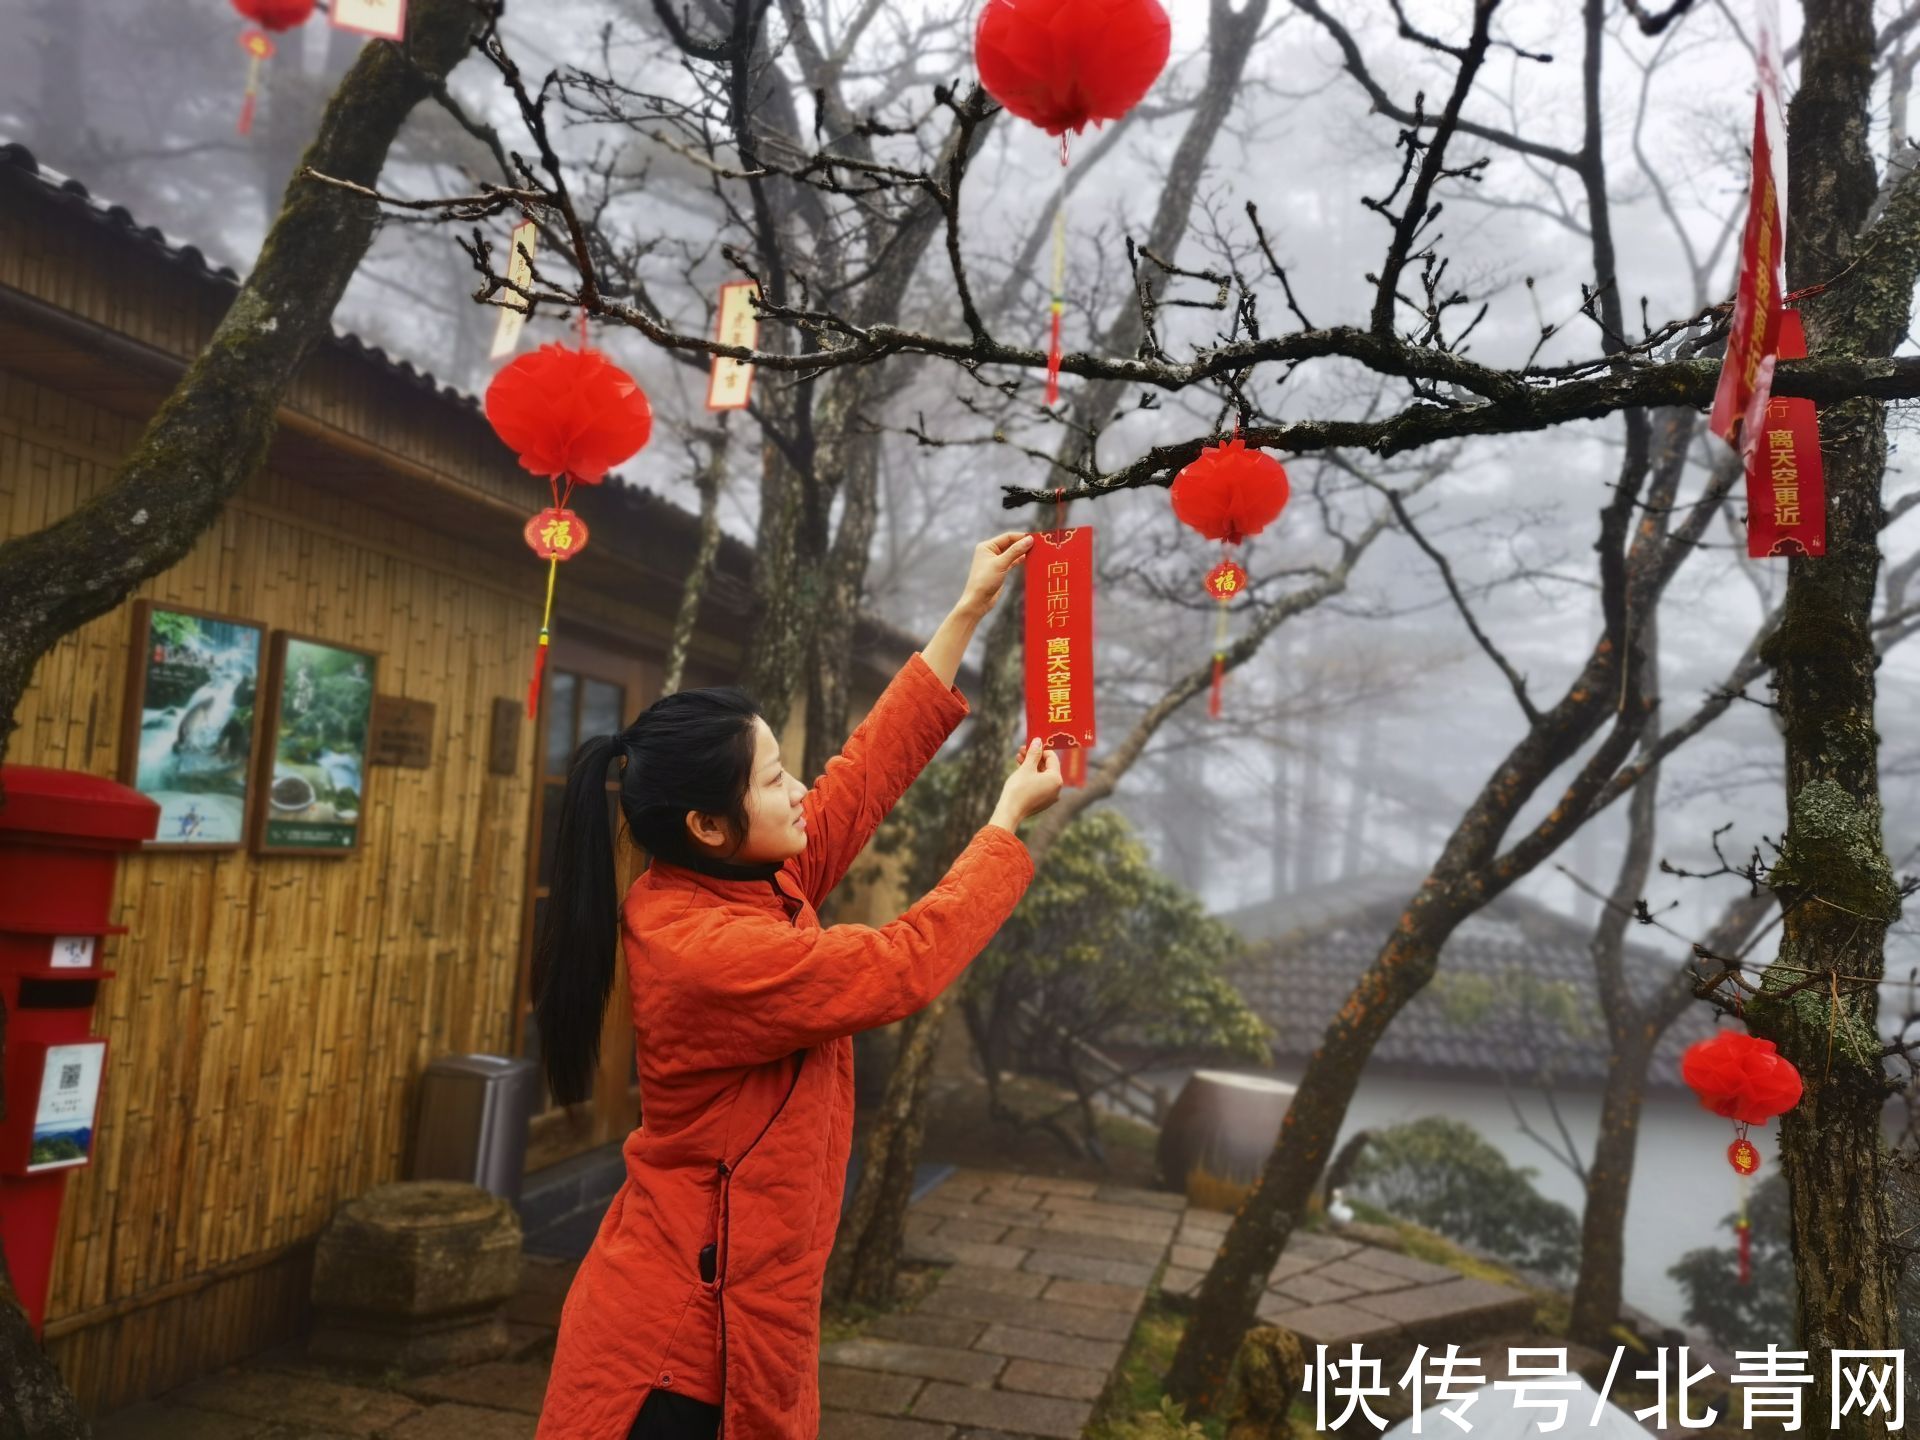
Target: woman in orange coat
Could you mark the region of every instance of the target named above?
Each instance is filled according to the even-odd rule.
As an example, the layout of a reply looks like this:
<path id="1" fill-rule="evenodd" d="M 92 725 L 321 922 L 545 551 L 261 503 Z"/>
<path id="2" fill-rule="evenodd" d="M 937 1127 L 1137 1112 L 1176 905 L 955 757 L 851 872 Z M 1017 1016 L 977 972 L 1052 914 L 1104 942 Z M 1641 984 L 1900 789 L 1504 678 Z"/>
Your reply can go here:
<path id="1" fill-rule="evenodd" d="M 918 1012 L 959 975 L 1011 913 L 1033 875 L 1017 824 L 1051 804 L 1061 788 L 1057 758 L 1034 744 L 1005 784 L 997 809 L 935 888 L 890 925 L 821 927 L 816 911 L 892 806 L 968 712 L 952 682 L 970 638 L 1032 541 L 1009 533 L 977 547 L 961 602 L 892 682 L 811 791 L 784 770 L 774 734 L 742 693 L 728 689 L 685 691 L 659 699 L 622 734 L 586 741 L 574 759 L 559 827 L 559 864 L 535 954 L 536 1013 L 551 1091 L 563 1103 L 585 1096 L 621 940 L 634 1017 L 643 1122 L 623 1146 L 627 1172 L 564 1304 L 537 1440 L 815 1439 L 819 1420 L 817 1380 L 820 1304 L 825 1265 L 838 1222 L 853 1121 L 852 1034 Z M 621 903 L 616 891 L 607 784 L 617 778 L 626 825 L 651 862 Z"/>

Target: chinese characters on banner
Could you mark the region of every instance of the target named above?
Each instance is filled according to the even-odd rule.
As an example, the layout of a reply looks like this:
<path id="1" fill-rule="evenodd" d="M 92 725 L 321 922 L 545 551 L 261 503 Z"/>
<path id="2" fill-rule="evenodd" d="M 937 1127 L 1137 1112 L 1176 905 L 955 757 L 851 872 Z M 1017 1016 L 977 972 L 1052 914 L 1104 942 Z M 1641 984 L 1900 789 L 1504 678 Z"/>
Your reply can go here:
<path id="1" fill-rule="evenodd" d="M 758 292 L 753 281 L 730 282 L 722 286 L 717 321 L 716 339 L 723 344 L 752 348 L 757 345 L 758 319 L 752 303 Z M 749 401 L 754 369 L 752 364 L 725 357 L 714 357 L 706 406 L 711 411 L 746 409 Z"/>
<path id="2" fill-rule="evenodd" d="M 1781 62 L 1777 0 L 1756 0 L 1758 94 L 1756 98 L 1749 210 L 1743 234 L 1737 290 L 1725 356 L 1709 420 L 1711 432 L 1751 455 L 1771 388 L 1782 309 L 1787 193 L 1784 116 L 1780 88 Z"/>
<path id="3" fill-rule="evenodd" d="M 532 259 L 537 241 L 537 229 L 533 220 L 528 219 L 515 226 L 511 234 L 507 273 L 507 278 L 523 291 L 532 285 Z M 513 352 L 517 345 L 526 320 L 525 301 L 510 293 L 500 312 L 489 358 L 497 360 Z"/>
<path id="4" fill-rule="evenodd" d="M 1087 752 L 1095 742 L 1093 663 L 1093 531 L 1085 526 L 1037 534 L 1026 561 L 1025 624 L 1025 690 L 1029 738 L 1039 738 L 1059 754 L 1064 784 L 1076 786 L 1085 784 Z"/>
<path id="5" fill-rule="evenodd" d="M 1479 1355 L 1461 1355 L 1459 1344 L 1448 1344 L 1444 1357 L 1419 1344 L 1397 1383 L 1411 1398 L 1413 1433 L 1469 1434 L 1477 1421 L 1496 1434 L 1514 1433 L 1512 1424 L 1501 1424 L 1505 1411 L 1543 1411 L 1526 1430 L 1550 1433 L 1567 1427 L 1618 1430 L 1627 1415 L 1663 1433 L 1676 1421 L 1681 1432 L 1711 1427 L 1719 1416 L 1715 1406 L 1701 1407 L 1691 1391 L 1714 1375 L 1711 1365 L 1689 1368 L 1689 1346 L 1677 1346 L 1677 1362 L 1669 1359 L 1669 1347 L 1657 1347 L 1652 1368 L 1632 1371 L 1631 1379 L 1653 1384 L 1653 1404 L 1629 1410 L 1630 1400 L 1613 1401 L 1611 1393 L 1627 1351 L 1617 1345 L 1603 1381 L 1593 1388 L 1569 1371 L 1564 1347 L 1508 1347 L 1504 1378 L 1490 1378 Z M 1846 1417 L 1877 1418 L 1890 1434 L 1904 1428 L 1905 1352 L 1901 1349 L 1834 1349 L 1829 1351 L 1830 1417 L 1806 1416 L 1813 1425 L 1823 1418 L 1837 1431 Z M 1804 1393 L 1813 1383 L 1808 1350 L 1738 1350 L 1737 1367 L 1727 1378 L 1740 1400 L 1740 1428 L 1750 1430 L 1759 1419 L 1768 1432 L 1801 1430 Z M 1315 1431 L 1341 1430 L 1357 1412 L 1379 1431 L 1389 1424 L 1368 1402 L 1389 1395 L 1381 1359 L 1368 1356 L 1353 1342 L 1350 1358 L 1328 1357 L 1326 1344 L 1318 1344 L 1304 1376 L 1304 1392 L 1315 1398 Z M 1468 1414 L 1477 1402 L 1484 1405 L 1479 1417 Z"/>
<path id="6" fill-rule="evenodd" d="M 406 0 L 332 0 L 329 15 L 331 23 L 335 28 L 348 30 L 392 41 L 399 41 L 404 38 L 406 15 Z"/>
<path id="7" fill-rule="evenodd" d="M 1759 441 L 1749 452 L 1746 467 L 1749 555 L 1754 558 L 1798 554 L 1814 556 L 1824 555 L 1826 504 L 1816 405 L 1812 400 L 1771 398 L 1765 406 Z M 1801 359 L 1806 353 L 1803 325 L 1797 310 L 1783 315 L 1779 353 L 1781 359 Z"/>

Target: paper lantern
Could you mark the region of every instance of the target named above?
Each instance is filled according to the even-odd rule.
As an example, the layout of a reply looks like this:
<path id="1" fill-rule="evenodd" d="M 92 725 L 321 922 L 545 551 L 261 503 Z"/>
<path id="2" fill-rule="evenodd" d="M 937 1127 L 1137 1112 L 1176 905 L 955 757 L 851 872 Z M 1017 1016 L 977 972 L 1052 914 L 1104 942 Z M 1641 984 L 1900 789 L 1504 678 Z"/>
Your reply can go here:
<path id="1" fill-rule="evenodd" d="M 269 31 L 280 32 L 302 25 L 310 18 L 316 8 L 315 0 L 232 0 L 233 7 L 239 15 Z"/>
<path id="2" fill-rule="evenodd" d="M 1291 490 L 1284 466 L 1263 451 L 1248 448 L 1237 434 L 1223 444 L 1207 448 L 1175 477 L 1170 494 L 1177 518 L 1206 537 L 1231 545 L 1262 531 L 1283 511 Z"/>
<path id="3" fill-rule="evenodd" d="M 1045 399 L 1048 407 L 1058 402 L 1065 298 L 1068 135 L 1124 115 L 1147 94 L 1165 66 L 1170 50 L 1170 22 L 1159 0 L 988 0 L 976 28 L 975 55 L 982 86 L 1009 112 L 1060 138 L 1061 183 L 1054 204 L 1054 244 Z"/>
<path id="4" fill-rule="evenodd" d="M 1802 1078 L 1792 1063 L 1778 1053 L 1773 1042 L 1728 1028 L 1691 1046 L 1682 1057 L 1682 1080 L 1695 1092 L 1704 1108 L 1742 1124 L 1763 1124 L 1797 1104 L 1803 1092 Z"/>
<path id="5" fill-rule="evenodd" d="M 1123 116 L 1147 94 L 1168 62 L 1171 35 L 1168 15 L 1158 0 L 988 0 L 976 30 L 976 59 L 981 82 L 995 100 L 1015 115 L 1058 137 Z"/>
<path id="6" fill-rule="evenodd" d="M 535 716 L 550 639 L 550 625 L 558 565 L 580 553 L 588 541 L 586 525 L 565 506 L 575 484 L 598 485 L 610 470 L 638 452 L 651 436 L 651 410 L 646 397 L 631 376 L 584 342 L 585 316 L 579 349 L 551 342 L 501 368 L 487 390 L 485 415 L 503 442 L 517 453 L 522 467 L 549 480 L 553 503 L 525 525 L 523 539 L 549 566 L 545 605 L 528 696 L 528 716 Z"/>
<path id="7" fill-rule="evenodd" d="M 1226 549 L 1265 529 L 1282 512 L 1290 493 L 1284 467 L 1265 452 L 1247 448 L 1238 433 L 1223 444 L 1207 448 L 1177 476 L 1169 492 L 1177 518 L 1207 538 L 1222 542 L 1223 560 L 1206 577 L 1207 592 L 1217 603 L 1209 715 L 1217 719 L 1221 712 L 1228 633 L 1228 606 L 1248 586 L 1247 572 L 1225 555 Z"/>
<path id="8" fill-rule="evenodd" d="M 503 367 L 490 385 L 485 398 L 486 416 L 501 439 L 519 455 L 520 464 L 531 473 L 570 483 L 599 484 L 609 470 L 628 459 L 647 443 L 651 429 L 651 410 L 646 397 L 632 378 L 596 349 L 549 343 Z"/>

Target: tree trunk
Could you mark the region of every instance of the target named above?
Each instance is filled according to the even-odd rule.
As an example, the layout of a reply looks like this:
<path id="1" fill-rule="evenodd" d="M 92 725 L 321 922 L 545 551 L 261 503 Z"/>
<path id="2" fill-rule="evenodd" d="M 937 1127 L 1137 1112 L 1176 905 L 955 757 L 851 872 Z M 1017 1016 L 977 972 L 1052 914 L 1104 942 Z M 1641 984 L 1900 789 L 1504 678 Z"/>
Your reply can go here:
<path id="1" fill-rule="evenodd" d="M 372 239 L 379 216 L 375 201 L 311 179 L 295 178 L 252 271 L 207 346 L 163 404 L 106 490 L 46 529 L 0 543 L 0 759 L 4 758 L 19 702 L 37 661 L 58 639 L 121 603 L 138 584 L 181 560 L 265 458 L 280 403 L 311 347 L 327 334 L 332 311 Z M 401 122 L 468 49 L 478 22 L 468 0 L 424 0 L 411 15 L 407 50 L 388 43 L 370 43 L 331 101 L 305 163 L 323 174 L 373 187 Z"/>
<path id="2" fill-rule="evenodd" d="M 725 427 L 710 435 L 710 458 L 697 479 L 701 503 L 696 555 L 685 580 L 668 651 L 661 694 L 671 694 L 682 688 L 686 664 L 701 603 L 721 536 L 717 502 L 725 479 L 729 436 Z"/>
<path id="3" fill-rule="evenodd" d="M 182 559 L 265 458 L 280 405 L 309 349 L 327 333 L 333 309 L 372 239 L 378 215 L 374 201 L 310 179 L 295 178 L 252 271 L 207 346 L 163 404 L 107 488 L 59 522 L 0 544 L 0 760 L 4 760 L 20 702 L 37 662 L 60 638 L 121 603 L 136 586 Z M 371 42 L 331 100 L 305 163 L 319 172 L 372 187 L 403 120 L 468 50 L 479 22 L 469 0 L 417 0 L 411 14 L 407 47 Z M 54 1440 L 88 1433 L 63 1382 L 31 1332 L 8 1283 L 0 1303 L 0 1440 Z"/>
<path id="4" fill-rule="evenodd" d="M 861 1181 L 843 1222 L 827 1278 L 827 1293 L 837 1299 L 858 1298 L 877 1305 L 890 1302 L 904 1237 L 906 1211 L 923 1138 L 925 1103 L 940 1026 L 964 981 L 957 981 L 925 1010 L 903 1023 L 899 1053 L 880 1110 L 864 1143 Z M 931 878 L 944 872 L 991 815 L 1011 763 L 1021 690 L 1020 637 L 1023 631 L 1023 577 L 1017 570 L 1007 581 L 987 636 L 983 693 L 961 762 L 965 769 L 939 838 L 914 858 L 911 882 L 915 889 L 931 888 Z"/>

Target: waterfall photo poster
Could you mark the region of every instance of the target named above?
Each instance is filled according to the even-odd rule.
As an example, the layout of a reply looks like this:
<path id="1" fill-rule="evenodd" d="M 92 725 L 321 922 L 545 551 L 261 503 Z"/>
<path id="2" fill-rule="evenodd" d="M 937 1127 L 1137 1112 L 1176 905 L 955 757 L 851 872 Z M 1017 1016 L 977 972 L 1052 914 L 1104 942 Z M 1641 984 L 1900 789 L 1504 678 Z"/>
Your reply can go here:
<path id="1" fill-rule="evenodd" d="M 369 731 L 377 658 L 368 652 L 278 630 L 274 633 L 265 694 L 268 717 L 253 802 L 252 846 L 256 853 L 331 855 L 350 853 L 360 842 Z"/>
<path id="2" fill-rule="evenodd" d="M 249 783 L 254 771 L 257 699 L 265 628 L 245 620 L 143 600 L 134 606 L 134 629 L 120 761 L 120 779 L 161 805 L 158 832 L 145 848 L 186 850 L 235 849 L 244 843 L 249 811 Z"/>

